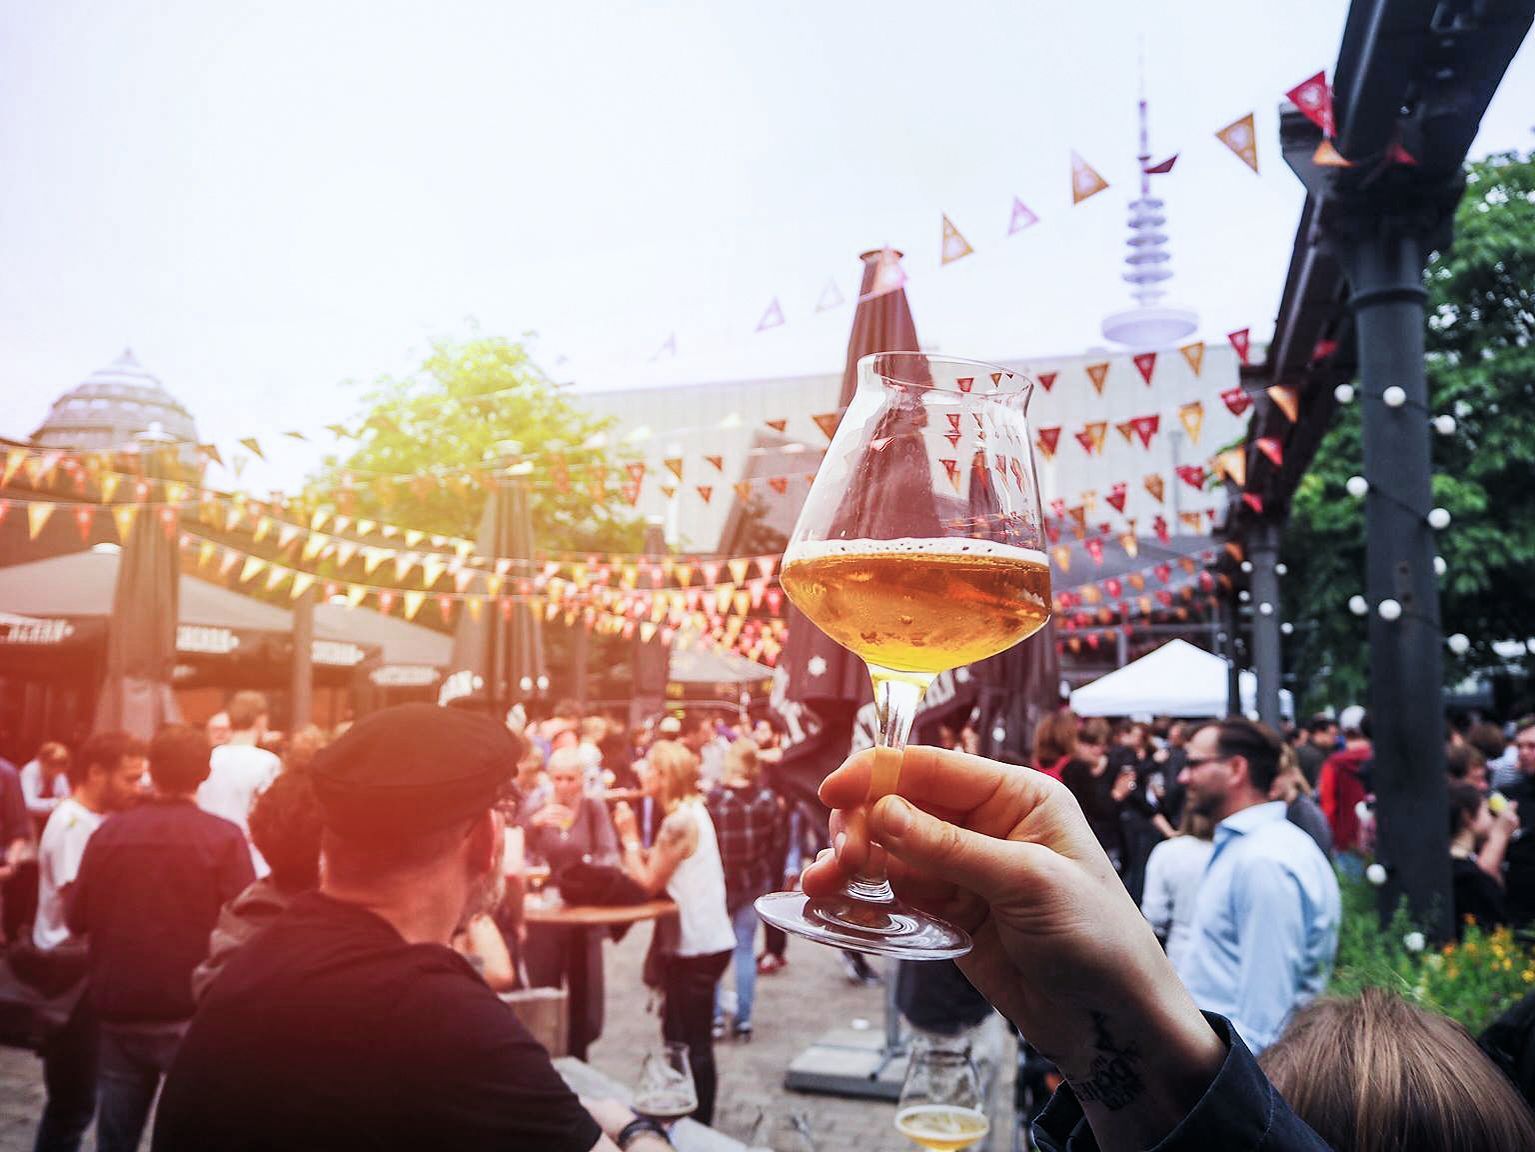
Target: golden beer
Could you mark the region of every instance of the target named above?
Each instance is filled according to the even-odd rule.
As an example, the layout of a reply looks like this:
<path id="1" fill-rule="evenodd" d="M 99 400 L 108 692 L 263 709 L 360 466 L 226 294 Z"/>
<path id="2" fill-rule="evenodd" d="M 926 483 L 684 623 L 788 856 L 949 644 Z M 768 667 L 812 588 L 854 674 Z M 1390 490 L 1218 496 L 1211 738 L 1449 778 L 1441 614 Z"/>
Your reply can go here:
<path id="1" fill-rule="evenodd" d="M 987 1135 L 989 1128 L 988 1118 L 977 1109 L 945 1104 L 927 1104 L 905 1108 L 898 1113 L 895 1122 L 898 1132 L 922 1147 L 938 1152 L 958 1152 L 978 1142 Z"/>
<path id="2" fill-rule="evenodd" d="M 1049 566 L 1044 553 L 989 541 L 949 538 L 876 541 L 822 541 L 794 544 L 786 553 L 780 581 L 792 601 L 827 635 L 874 666 L 895 671 L 931 675 L 994 656 L 1036 632 L 1049 619 L 1051 602 Z"/>

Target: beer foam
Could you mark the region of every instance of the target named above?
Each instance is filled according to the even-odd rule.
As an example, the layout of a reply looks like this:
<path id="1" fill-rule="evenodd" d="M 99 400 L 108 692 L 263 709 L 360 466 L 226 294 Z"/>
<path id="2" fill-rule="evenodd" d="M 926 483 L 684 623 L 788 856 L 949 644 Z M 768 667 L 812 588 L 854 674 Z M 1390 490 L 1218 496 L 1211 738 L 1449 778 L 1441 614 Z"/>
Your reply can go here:
<path id="1" fill-rule="evenodd" d="M 960 537 L 904 538 L 884 540 L 861 539 L 798 541 L 791 543 L 784 553 L 783 564 L 835 556 L 858 556 L 903 554 L 926 555 L 961 555 L 1005 559 L 1048 567 L 1049 562 L 1045 552 L 995 541 Z"/>

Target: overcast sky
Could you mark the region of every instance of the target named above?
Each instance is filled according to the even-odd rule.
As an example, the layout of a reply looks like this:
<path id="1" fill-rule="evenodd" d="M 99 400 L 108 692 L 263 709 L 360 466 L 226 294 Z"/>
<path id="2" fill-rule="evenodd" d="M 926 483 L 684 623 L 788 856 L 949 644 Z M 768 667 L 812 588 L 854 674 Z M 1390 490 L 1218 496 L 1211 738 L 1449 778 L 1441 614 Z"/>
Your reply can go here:
<path id="1" fill-rule="evenodd" d="M 1102 314 L 1129 303 L 1120 279 L 1125 201 L 1133 191 L 1138 47 L 1145 42 L 1154 153 L 1181 157 L 1157 190 L 1168 199 L 1178 300 L 1200 310 L 1207 339 L 1249 324 L 1262 339 L 1271 329 L 1302 194 L 1278 156 L 1276 110 L 1285 90 L 1335 60 L 1347 5 L 1333 0 L 1057 4 L 913 0 L 657 3 L 273 0 L 257 6 L 185 0 L 0 0 L 0 434 L 29 436 L 55 397 L 129 345 L 219 444 L 256 434 L 279 458 L 246 482 L 293 486 L 332 438 L 320 426 L 356 415 L 359 391 L 343 382 L 407 369 L 434 335 L 537 333 L 536 350 L 553 375 L 590 389 L 828 370 L 841 364 L 851 310 L 813 311 L 829 278 L 852 297 L 861 249 L 888 243 L 906 250 L 913 310 L 924 342 L 976 357 L 1051 356 L 1097 345 Z M 1535 63 L 1526 44 L 1486 119 L 1473 154 L 1532 145 Z M 1211 133 L 1246 112 L 1256 111 L 1262 174 L 1254 177 Z M 1114 185 L 1079 208 L 1069 205 L 1069 150 L 1076 149 Z M 941 214 L 948 213 L 977 254 L 939 268 Z M 1032 230 L 1005 236 L 1015 194 L 1042 218 Z M 761 335 L 752 331 L 775 296 L 789 322 Z M 290 427 L 314 434 L 315 448 L 274 441 Z M 649 362 L 673 331 L 679 355 Z"/>

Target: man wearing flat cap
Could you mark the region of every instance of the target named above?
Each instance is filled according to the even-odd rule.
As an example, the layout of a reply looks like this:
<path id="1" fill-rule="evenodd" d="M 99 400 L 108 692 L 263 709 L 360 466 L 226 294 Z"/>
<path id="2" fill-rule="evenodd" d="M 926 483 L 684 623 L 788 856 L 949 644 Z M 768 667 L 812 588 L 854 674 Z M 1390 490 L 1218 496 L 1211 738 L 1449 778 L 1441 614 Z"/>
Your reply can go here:
<path id="1" fill-rule="evenodd" d="M 430 1149 L 560 1152 L 651 1152 L 668 1146 L 658 1127 L 610 1101 L 584 1105 L 565 1086 L 544 1051 L 466 961 L 448 947 L 455 930 L 499 899 L 503 826 L 494 805 L 524 750 L 522 740 L 487 716 L 412 703 L 371 714 L 320 753 L 310 767 L 324 819 L 321 888 L 295 900 L 286 914 L 233 955 L 206 995 L 176 1058 L 159 1105 L 152 1147 L 160 1152 L 218 1148 L 221 1152 Z"/>

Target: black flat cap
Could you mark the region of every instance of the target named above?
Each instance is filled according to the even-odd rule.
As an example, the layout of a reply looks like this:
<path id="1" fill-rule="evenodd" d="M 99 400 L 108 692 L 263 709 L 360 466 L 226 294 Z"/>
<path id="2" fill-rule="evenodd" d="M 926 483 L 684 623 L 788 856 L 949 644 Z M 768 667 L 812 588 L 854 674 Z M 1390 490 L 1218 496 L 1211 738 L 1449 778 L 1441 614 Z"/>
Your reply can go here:
<path id="1" fill-rule="evenodd" d="M 309 768 L 326 827 L 345 837 L 365 840 L 432 832 L 469 819 L 490 808 L 515 770 L 522 748 L 518 738 L 502 724 L 486 715 L 421 702 L 390 707 L 365 717 L 317 755 Z"/>

